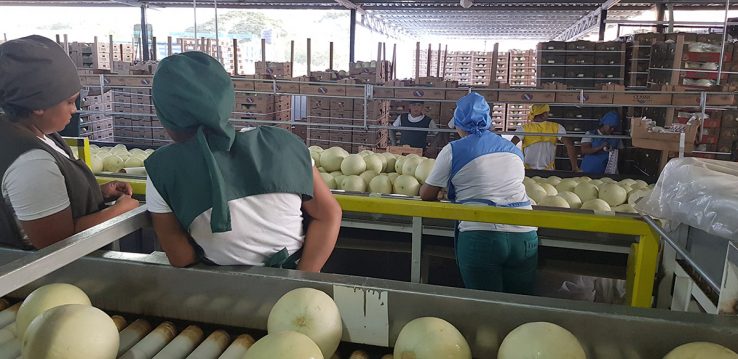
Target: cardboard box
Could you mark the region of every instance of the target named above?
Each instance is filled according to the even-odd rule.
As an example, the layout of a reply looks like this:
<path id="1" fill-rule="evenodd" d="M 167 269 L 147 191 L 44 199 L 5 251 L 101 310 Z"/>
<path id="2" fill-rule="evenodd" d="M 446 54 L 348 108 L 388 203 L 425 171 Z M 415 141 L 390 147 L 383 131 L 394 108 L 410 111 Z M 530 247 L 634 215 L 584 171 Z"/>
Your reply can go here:
<path id="1" fill-rule="evenodd" d="M 254 90 L 260 92 L 284 93 L 295 94 L 300 94 L 300 88 L 301 84 L 297 83 L 277 82 L 269 81 L 264 82 L 254 82 Z"/>
<path id="2" fill-rule="evenodd" d="M 573 90 L 566 92 L 556 92 L 555 102 L 561 104 L 565 103 L 580 104 L 609 104 L 613 103 L 613 92 L 577 91 Z"/>
<path id="3" fill-rule="evenodd" d="M 333 96 L 346 96 L 346 87 L 343 85 L 330 83 L 322 84 L 312 84 L 300 83 L 299 86 L 299 93 L 304 94 L 322 95 Z"/>
<path id="4" fill-rule="evenodd" d="M 409 100 L 413 99 L 424 100 L 442 100 L 446 98 L 445 90 L 441 89 L 431 88 L 416 88 L 412 89 L 395 89 L 394 94 L 397 99 Z"/>
<path id="5" fill-rule="evenodd" d="M 727 110 L 722 113 L 722 121 L 721 125 L 723 129 L 730 128 L 738 128 L 738 111 L 732 110 Z"/>
<path id="6" fill-rule="evenodd" d="M 358 85 L 346 85 L 345 88 L 345 92 L 347 97 L 364 97 L 365 93 L 366 90 L 364 86 Z"/>
<path id="7" fill-rule="evenodd" d="M 375 98 L 379 98 L 394 99 L 395 97 L 395 90 L 396 89 L 387 87 L 379 86 L 374 86 L 373 89 L 373 97 Z"/>
<path id="8" fill-rule="evenodd" d="M 255 89 L 255 84 L 254 79 L 249 79 L 237 77 L 233 77 L 235 78 L 232 78 L 233 84 L 235 90 L 248 91 L 254 91 Z"/>
<path id="9" fill-rule="evenodd" d="M 311 109 L 315 109 L 330 110 L 330 106 L 331 100 L 326 98 L 322 98 L 312 97 L 308 99 L 308 108 Z"/>
<path id="10" fill-rule="evenodd" d="M 645 123 L 639 118 L 631 118 L 631 135 L 633 146 L 635 147 L 659 150 L 675 152 L 679 151 L 680 133 L 655 133 L 649 132 Z M 695 139 L 699 128 L 699 124 L 694 124 L 688 128 L 685 134 L 685 152 L 693 152 Z"/>
<path id="11" fill-rule="evenodd" d="M 516 90 L 506 89 L 501 89 L 499 93 L 499 101 L 504 102 L 517 103 L 515 102 L 526 103 L 551 103 L 555 102 L 555 92 L 543 91 L 530 91 L 523 89 Z"/>
<path id="12" fill-rule="evenodd" d="M 332 111 L 336 110 L 345 111 L 343 110 L 349 111 L 353 111 L 354 105 L 354 101 L 353 99 L 349 99 L 333 98 L 334 99 L 330 99 L 330 110 Z"/>
<path id="13" fill-rule="evenodd" d="M 670 105 L 672 100 L 672 95 L 668 93 L 664 93 L 657 91 L 623 91 L 623 86 L 614 85 L 615 90 L 613 100 L 613 104 L 634 105 Z"/>
<path id="14" fill-rule="evenodd" d="M 701 98 L 700 92 L 685 92 L 680 94 L 674 93 L 672 96 L 672 104 L 676 105 L 695 106 L 700 106 Z M 708 94 L 706 100 L 706 104 L 709 106 L 731 105 L 735 103 L 735 95 L 732 93 Z"/>
<path id="15" fill-rule="evenodd" d="M 452 100 L 456 101 L 465 96 L 470 92 L 467 90 L 447 90 L 446 93 L 446 100 Z"/>
<path id="16" fill-rule="evenodd" d="M 340 110 L 342 109 L 337 110 L 331 109 L 329 113 L 329 117 L 332 119 L 352 119 L 354 114 L 352 110 Z"/>

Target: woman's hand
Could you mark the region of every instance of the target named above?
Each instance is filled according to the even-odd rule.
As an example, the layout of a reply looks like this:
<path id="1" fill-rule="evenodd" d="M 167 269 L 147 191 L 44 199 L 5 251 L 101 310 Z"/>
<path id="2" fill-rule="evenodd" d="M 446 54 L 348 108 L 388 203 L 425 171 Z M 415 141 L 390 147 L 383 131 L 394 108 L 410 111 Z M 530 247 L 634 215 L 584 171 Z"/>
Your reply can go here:
<path id="1" fill-rule="evenodd" d="M 111 181 L 100 186 L 101 191 L 105 200 L 108 201 L 117 199 L 124 195 L 131 196 L 133 195 L 132 190 L 130 183 L 119 181 Z"/>
<path id="2" fill-rule="evenodd" d="M 113 206 L 119 208 L 122 212 L 126 212 L 134 209 L 139 206 L 139 201 L 126 194 L 122 194 L 124 195 L 120 195 Z"/>

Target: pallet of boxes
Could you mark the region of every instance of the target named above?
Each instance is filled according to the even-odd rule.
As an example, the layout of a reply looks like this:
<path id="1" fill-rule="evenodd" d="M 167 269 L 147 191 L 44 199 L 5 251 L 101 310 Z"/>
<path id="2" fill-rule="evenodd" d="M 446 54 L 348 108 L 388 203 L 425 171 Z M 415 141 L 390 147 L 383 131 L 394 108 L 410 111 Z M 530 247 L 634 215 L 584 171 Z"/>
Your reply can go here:
<path id="1" fill-rule="evenodd" d="M 80 136 L 87 137 L 92 141 L 113 142 L 116 140 L 114 136 L 114 121 L 111 113 L 113 110 L 113 92 L 109 90 L 101 93 L 99 88 L 90 90 L 81 100 L 81 107 L 82 113 L 80 116 Z"/>

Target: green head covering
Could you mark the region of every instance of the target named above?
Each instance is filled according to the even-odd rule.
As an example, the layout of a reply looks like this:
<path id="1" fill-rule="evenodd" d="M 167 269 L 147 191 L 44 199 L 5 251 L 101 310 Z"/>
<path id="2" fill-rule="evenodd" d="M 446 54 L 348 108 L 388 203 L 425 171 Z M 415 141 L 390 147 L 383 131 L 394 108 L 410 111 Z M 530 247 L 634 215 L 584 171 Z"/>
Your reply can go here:
<path id="1" fill-rule="evenodd" d="M 236 132 L 228 120 L 234 106 L 235 98 L 232 81 L 220 63 L 209 55 L 201 52 L 187 52 L 167 57 L 160 62 L 153 81 L 152 96 L 158 117 L 165 128 L 175 131 L 195 131 L 199 150 L 204 158 L 210 179 L 212 191 L 212 207 L 211 228 L 213 232 L 221 232 L 230 231 L 230 213 L 228 208 L 225 184 L 221 170 L 213 155 L 217 151 L 230 151 Z"/>
<path id="2" fill-rule="evenodd" d="M 70 97 L 80 91 L 81 85 L 75 65 L 62 48 L 54 41 L 38 35 L 29 36 L 9 41 L 0 45 L 0 105 L 7 104 L 19 106 L 29 110 L 43 110 L 51 107 Z"/>

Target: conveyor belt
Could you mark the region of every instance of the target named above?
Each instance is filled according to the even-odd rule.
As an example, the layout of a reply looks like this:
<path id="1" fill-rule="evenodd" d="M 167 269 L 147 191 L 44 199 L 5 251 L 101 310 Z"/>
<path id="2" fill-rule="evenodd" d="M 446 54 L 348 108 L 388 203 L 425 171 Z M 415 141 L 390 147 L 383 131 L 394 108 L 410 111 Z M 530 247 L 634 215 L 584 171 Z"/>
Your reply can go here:
<path id="1" fill-rule="evenodd" d="M 118 358 L 123 359 L 241 359 L 253 343 L 266 333 L 242 328 L 226 327 L 204 323 L 196 323 L 159 318 L 143 317 L 133 314 L 109 313 L 120 333 L 120 342 Z M 11 306 L 3 299 L 0 304 L 0 359 L 20 359 L 21 345 L 15 327 L 15 319 L 21 301 Z M 391 349 L 342 342 L 333 358 L 360 358 L 361 355 L 379 358 L 390 353 Z"/>
<path id="2" fill-rule="evenodd" d="M 246 332 L 263 331 L 273 303 L 286 292 L 299 287 L 312 287 L 332 295 L 338 304 L 347 330 L 343 339 L 353 344 L 391 347 L 404 324 L 413 319 L 424 316 L 436 316 L 446 319 L 457 327 L 469 342 L 475 358 L 494 358 L 499 344 L 507 333 L 522 323 L 547 320 L 567 328 L 579 338 L 591 358 L 660 358 L 676 346 L 691 341 L 712 341 L 738 351 L 738 318 L 666 311 L 505 294 L 330 274 L 315 274 L 261 267 L 210 267 L 201 265 L 184 269 L 169 267 L 164 257 L 113 252 L 98 252 L 92 256 L 84 257 L 12 293 L 8 297 L 18 301 L 40 285 L 56 282 L 74 283 L 86 292 L 95 306 L 112 313 L 126 313 L 128 321 L 143 317 L 169 318 L 181 331 L 189 323 L 210 323 L 205 334 L 222 327 L 233 337 L 244 333 L 227 328 L 246 328 Z M 14 250 L 0 250 L 0 262 L 8 262 L 25 254 Z M 371 306 L 378 301 L 384 305 Z"/>

